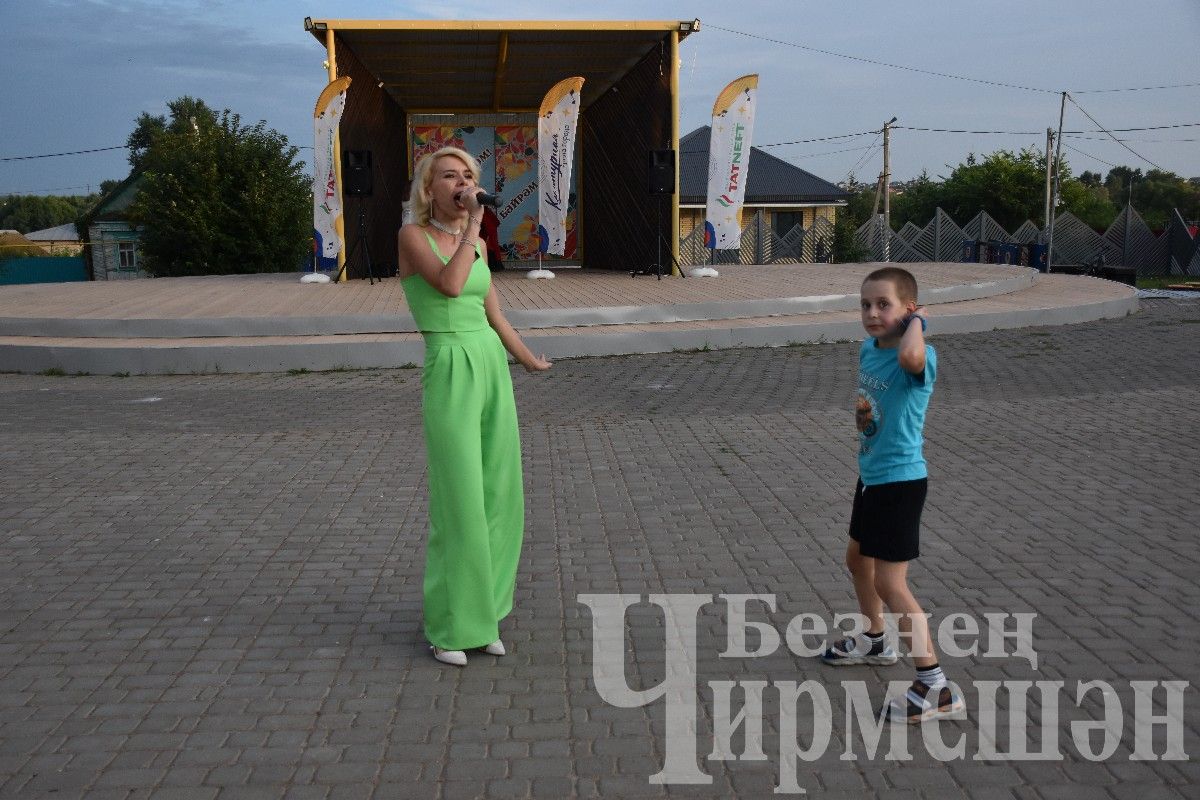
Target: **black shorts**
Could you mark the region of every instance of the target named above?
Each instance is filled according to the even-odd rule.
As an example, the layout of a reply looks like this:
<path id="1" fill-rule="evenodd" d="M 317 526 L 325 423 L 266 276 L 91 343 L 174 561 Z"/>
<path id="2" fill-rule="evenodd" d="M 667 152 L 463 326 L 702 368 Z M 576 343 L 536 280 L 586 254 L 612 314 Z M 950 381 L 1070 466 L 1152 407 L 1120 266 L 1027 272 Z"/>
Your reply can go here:
<path id="1" fill-rule="evenodd" d="M 857 483 L 852 508 L 849 533 L 850 538 L 859 542 L 861 555 L 892 562 L 911 561 L 919 556 L 919 534 L 920 520 L 927 492 L 927 478 L 888 483 L 864 487 L 860 478 Z"/>

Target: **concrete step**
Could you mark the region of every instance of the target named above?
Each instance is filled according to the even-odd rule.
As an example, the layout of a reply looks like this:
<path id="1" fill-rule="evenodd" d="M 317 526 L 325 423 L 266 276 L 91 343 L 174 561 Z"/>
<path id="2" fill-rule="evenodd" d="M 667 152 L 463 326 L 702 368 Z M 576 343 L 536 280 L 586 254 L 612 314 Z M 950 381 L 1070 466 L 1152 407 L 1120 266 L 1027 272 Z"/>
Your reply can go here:
<path id="1" fill-rule="evenodd" d="M 385 368 L 421 363 L 424 349 L 419 334 L 412 332 L 368 332 L 340 334 L 182 337 L 44 336 L 0 335 L 0 371 L 39 372 L 51 369 L 71 373 L 108 374 L 154 374 L 281 371 L 296 369 Z M 774 346 L 864 338 L 858 312 L 838 306 L 839 310 L 818 310 L 800 303 L 801 313 L 787 313 L 786 298 L 746 298 L 774 301 L 776 314 L 652 322 L 617 321 L 538 327 L 525 323 L 522 335 L 530 348 L 553 358 L 657 352 L 686 349 Z M 1030 276 L 1029 286 L 1008 293 L 940 302 L 929 296 L 930 336 L 1007 328 L 1067 324 L 1126 315 L 1137 310 L 1136 290 L 1126 285 L 1088 277 L 1053 274 Z M 848 293 L 843 293 L 829 303 L 844 304 Z"/>

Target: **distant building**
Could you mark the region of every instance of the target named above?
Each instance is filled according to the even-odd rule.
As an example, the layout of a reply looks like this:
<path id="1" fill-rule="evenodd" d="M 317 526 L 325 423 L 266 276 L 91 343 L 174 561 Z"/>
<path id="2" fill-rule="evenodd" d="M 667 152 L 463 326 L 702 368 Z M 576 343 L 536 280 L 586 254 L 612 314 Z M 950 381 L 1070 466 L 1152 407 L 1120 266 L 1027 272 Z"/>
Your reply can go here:
<path id="1" fill-rule="evenodd" d="M 78 230 L 74 222 L 61 225 L 24 234 L 25 238 L 41 245 L 47 253 L 79 255 L 83 247 L 79 237 Z"/>
<path id="2" fill-rule="evenodd" d="M 39 245 L 33 242 L 16 230 L 6 229 L 0 231 L 0 259 L 7 258 L 20 258 L 41 255 L 43 251 Z"/>
<path id="3" fill-rule="evenodd" d="M 748 163 L 748 174 L 743 210 L 743 220 L 761 210 L 765 212 L 770 228 L 781 238 L 798 225 L 807 230 L 818 217 L 834 222 L 837 207 L 846 205 L 851 194 L 840 187 L 753 146 Z M 710 126 L 702 126 L 680 139 L 680 238 L 687 237 L 695 228 L 703 224 L 706 203 L 710 137 Z"/>

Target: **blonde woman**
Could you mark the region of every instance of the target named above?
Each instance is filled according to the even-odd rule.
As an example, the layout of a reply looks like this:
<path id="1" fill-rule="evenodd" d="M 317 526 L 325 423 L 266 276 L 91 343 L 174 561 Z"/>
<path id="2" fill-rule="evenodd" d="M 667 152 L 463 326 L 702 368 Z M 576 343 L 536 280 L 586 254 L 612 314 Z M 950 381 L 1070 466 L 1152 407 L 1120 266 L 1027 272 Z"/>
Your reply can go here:
<path id="1" fill-rule="evenodd" d="M 497 656 L 506 654 L 497 626 L 511 611 L 524 522 L 521 456 L 514 396 L 506 351 L 531 373 L 549 370 L 552 363 L 530 351 L 502 313 L 479 238 L 482 210 L 478 200 L 478 165 L 467 152 L 449 146 L 424 157 L 417 166 L 409 199 L 414 222 L 399 229 L 399 274 L 409 307 L 427 347 L 423 375 L 423 418 L 428 464 L 430 525 L 424 582 L 424 631 L 436 659 L 452 666 L 466 666 L 468 650 L 480 649 Z"/>

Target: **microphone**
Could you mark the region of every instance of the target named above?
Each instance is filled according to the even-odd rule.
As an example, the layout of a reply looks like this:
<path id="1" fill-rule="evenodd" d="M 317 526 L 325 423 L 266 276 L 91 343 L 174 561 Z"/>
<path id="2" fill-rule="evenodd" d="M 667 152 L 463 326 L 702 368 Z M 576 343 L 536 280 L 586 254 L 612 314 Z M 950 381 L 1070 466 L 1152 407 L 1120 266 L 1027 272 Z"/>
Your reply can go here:
<path id="1" fill-rule="evenodd" d="M 476 195 L 476 200 L 480 206 L 490 206 L 494 208 L 498 207 L 500 203 L 498 196 L 479 191 Z M 454 200 L 461 202 L 461 197 L 466 192 L 460 192 L 454 195 Z"/>

